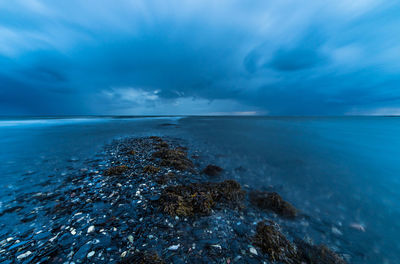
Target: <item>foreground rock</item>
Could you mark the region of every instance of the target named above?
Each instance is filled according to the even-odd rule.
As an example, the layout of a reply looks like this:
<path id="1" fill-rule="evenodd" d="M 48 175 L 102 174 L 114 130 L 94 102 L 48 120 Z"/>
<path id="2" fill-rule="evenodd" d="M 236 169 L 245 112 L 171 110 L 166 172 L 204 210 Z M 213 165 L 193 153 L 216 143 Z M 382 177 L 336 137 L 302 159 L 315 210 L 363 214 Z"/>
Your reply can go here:
<path id="1" fill-rule="evenodd" d="M 270 220 L 267 224 L 264 222 L 257 223 L 257 232 L 253 239 L 254 245 L 258 247 L 266 254 L 268 254 L 270 260 L 288 264 L 301 264 L 305 263 L 312 264 L 346 264 L 346 262 L 334 252 L 325 246 L 321 245 L 317 246 L 309 244 L 301 240 L 297 241 L 293 243 L 286 238 L 279 230 L 279 226 Z"/>
<path id="2" fill-rule="evenodd" d="M 250 202 L 254 205 L 262 209 L 266 210 L 270 210 L 276 213 L 281 216 L 289 218 L 293 218 L 297 216 L 297 211 L 295 207 L 288 202 L 284 200 L 280 195 L 275 192 L 256 191 L 252 191 L 249 196 L 250 198 Z"/>
<path id="3" fill-rule="evenodd" d="M 279 231 L 277 226 L 271 221 L 267 224 L 261 222 L 257 224 L 257 229 L 256 234 L 253 239 L 255 245 L 261 249 L 263 253 L 268 254 L 270 260 L 274 261 L 278 261 L 291 264 L 296 263 L 297 255 L 296 249 L 294 245 Z"/>
<path id="4" fill-rule="evenodd" d="M 165 264 L 165 263 L 156 252 L 137 252 L 125 257 L 118 263 L 121 264 Z"/>
<path id="5" fill-rule="evenodd" d="M 323 264 L 346 264 L 346 262 L 337 254 L 324 245 L 311 245 L 303 241 L 298 241 L 297 240 L 296 245 L 298 248 L 299 254 L 299 258 L 303 260 L 303 262 L 313 264 L 318 264 L 316 263 Z"/>
<path id="6" fill-rule="evenodd" d="M 223 203 L 230 206 L 241 207 L 240 202 L 243 200 L 245 193 L 241 188 L 240 184 L 232 180 L 228 180 L 220 183 L 210 183 L 210 182 L 176 186 L 170 186 L 163 191 L 160 201 L 163 211 L 171 215 L 185 216 L 204 215 L 209 215 L 214 207 L 217 203 Z"/>

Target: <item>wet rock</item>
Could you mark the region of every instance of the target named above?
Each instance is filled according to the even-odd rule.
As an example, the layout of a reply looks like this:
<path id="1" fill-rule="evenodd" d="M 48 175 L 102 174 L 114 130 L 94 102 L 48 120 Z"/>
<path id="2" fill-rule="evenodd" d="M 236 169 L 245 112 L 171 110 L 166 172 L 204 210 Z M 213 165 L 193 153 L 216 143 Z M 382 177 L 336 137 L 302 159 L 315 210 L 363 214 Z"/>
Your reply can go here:
<path id="1" fill-rule="evenodd" d="M 207 175 L 210 176 L 216 176 L 220 174 L 223 170 L 222 168 L 215 165 L 209 164 L 211 165 L 209 165 L 205 168 L 204 168 L 202 172 Z"/>
<path id="2" fill-rule="evenodd" d="M 220 183 L 212 183 L 208 182 L 204 183 L 196 183 L 187 185 L 171 186 L 164 189 L 160 199 L 160 203 L 164 211 L 173 216 L 177 215 L 180 216 L 209 215 L 216 203 L 224 203 L 230 205 L 236 206 L 240 205 L 240 202 L 244 197 L 245 192 L 241 188 L 240 184 L 232 180 L 228 180 Z"/>
<path id="3" fill-rule="evenodd" d="M 280 195 L 275 192 L 256 191 L 252 191 L 249 195 L 250 201 L 253 205 L 265 210 L 270 210 L 276 213 L 281 216 L 289 218 L 293 218 L 297 216 L 297 211 L 295 207 L 288 202 L 284 200 Z"/>
<path id="4" fill-rule="evenodd" d="M 15 207 L 11 207 L 4 209 L 1 213 L 0 211 L 0 216 L 2 216 L 7 213 L 10 213 L 17 212 L 23 209 L 23 206 L 13 206 Z"/>
<path id="5" fill-rule="evenodd" d="M 118 175 L 120 175 L 127 171 L 130 168 L 125 165 L 121 165 L 119 166 L 111 167 L 106 170 L 104 174 L 107 176 Z"/>
<path id="6" fill-rule="evenodd" d="M 158 168 L 154 166 L 150 165 L 146 165 L 143 169 L 143 172 L 146 173 L 151 174 L 155 174 L 160 171 L 160 168 Z"/>
<path id="7" fill-rule="evenodd" d="M 135 252 L 134 254 L 127 256 L 126 256 L 119 261 L 120 264 L 134 264 L 132 263 L 139 264 L 165 264 L 165 263 L 159 256 L 156 252 Z"/>
<path id="8" fill-rule="evenodd" d="M 82 262 L 87 255 L 90 249 L 91 249 L 91 245 L 90 243 L 86 243 L 81 247 L 79 249 L 74 255 L 74 260 L 77 261 Z"/>

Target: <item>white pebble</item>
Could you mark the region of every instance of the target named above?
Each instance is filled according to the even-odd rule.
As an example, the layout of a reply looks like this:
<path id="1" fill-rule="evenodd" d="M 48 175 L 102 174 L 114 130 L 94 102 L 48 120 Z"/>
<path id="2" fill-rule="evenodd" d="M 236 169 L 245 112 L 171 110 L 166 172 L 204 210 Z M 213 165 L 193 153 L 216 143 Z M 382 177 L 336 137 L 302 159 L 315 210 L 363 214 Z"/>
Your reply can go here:
<path id="1" fill-rule="evenodd" d="M 33 253 L 30 251 L 28 251 L 24 253 L 19 255 L 18 257 L 17 255 L 17 259 L 23 259 L 27 257 Z"/>
<path id="2" fill-rule="evenodd" d="M 87 231 L 87 233 L 91 233 L 95 231 L 95 227 L 94 226 L 90 226 Z"/>
<path id="3" fill-rule="evenodd" d="M 168 250 L 174 251 L 178 249 L 180 246 L 180 244 L 176 245 L 173 245 L 169 247 L 168 246 Z"/>
<path id="4" fill-rule="evenodd" d="M 250 247 L 249 251 L 250 249 L 250 253 L 255 254 L 253 255 L 258 255 L 258 254 L 257 250 L 253 247 Z"/>
<path id="5" fill-rule="evenodd" d="M 95 254 L 95 251 L 92 251 L 88 253 L 87 257 L 90 258 Z"/>

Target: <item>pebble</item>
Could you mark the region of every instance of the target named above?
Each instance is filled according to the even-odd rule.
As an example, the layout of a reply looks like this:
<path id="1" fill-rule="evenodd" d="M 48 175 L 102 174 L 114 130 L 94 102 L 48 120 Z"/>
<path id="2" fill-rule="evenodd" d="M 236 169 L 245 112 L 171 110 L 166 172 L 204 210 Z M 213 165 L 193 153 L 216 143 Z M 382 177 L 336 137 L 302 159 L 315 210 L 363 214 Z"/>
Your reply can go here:
<path id="1" fill-rule="evenodd" d="M 336 235 L 340 235 L 340 236 L 344 234 L 337 228 L 336 227 L 332 227 L 331 232 L 332 230 L 332 234 L 333 233 Z"/>
<path id="2" fill-rule="evenodd" d="M 28 251 L 24 253 L 19 255 L 18 257 L 17 255 L 17 259 L 20 260 L 25 258 L 32 254 L 32 252 L 30 251 Z"/>
<path id="3" fill-rule="evenodd" d="M 87 254 L 87 258 L 91 258 L 95 253 L 95 251 L 92 251 Z"/>
<path id="4" fill-rule="evenodd" d="M 251 251 L 249 252 L 255 255 L 259 255 L 258 254 L 257 250 L 253 247 L 250 247 L 249 251 Z"/>
<path id="5" fill-rule="evenodd" d="M 365 226 L 361 224 L 357 223 L 351 223 L 350 226 L 352 228 L 359 231 L 365 232 L 366 230 L 365 231 Z"/>
<path id="6" fill-rule="evenodd" d="M 178 249 L 180 246 L 180 244 L 176 245 L 173 245 L 169 247 L 168 246 L 168 250 L 174 251 Z"/>
<path id="7" fill-rule="evenodd" d="M 94 226 L 90 226 L 87 231 L 87 233 L 91 233 L 95 231 L 95 227 Z"/>

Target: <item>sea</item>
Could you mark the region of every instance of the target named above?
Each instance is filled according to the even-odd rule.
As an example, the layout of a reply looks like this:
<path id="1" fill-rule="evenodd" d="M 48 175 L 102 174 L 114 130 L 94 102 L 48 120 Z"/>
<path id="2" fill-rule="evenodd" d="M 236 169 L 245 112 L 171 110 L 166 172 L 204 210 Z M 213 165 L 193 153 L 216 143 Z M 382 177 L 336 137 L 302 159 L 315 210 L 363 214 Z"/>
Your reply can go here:
<path id="1" fill-rule="evenodd" d="M 294 205 L 306 217 L 286 223 L 295 232 L 317 244 L 324 243 L 344 256 L 349 263 L 375 263 L 393 264 L 400 263 L 400 117 L 278 117 L 186 116 L 136 117 L 118 116 L 76 116 L 70 117 L 0 117 L 0 212 L 20 194 L 51 190 L 55 184 L 74 171 L 82 169 L 88 160 L 95 159 L 105 146 L 115 139 L 127 137 L 159 136 L 183 139 L 189 148 L 198 151 L 206 160 L 224 168 L 224 178 L 233 178 L 255 190 L 273 188 Z M 6 238 L 11 233 L 24 228 L 24 224 L 5 213 L 0 216 L 0 240 Z"/>

